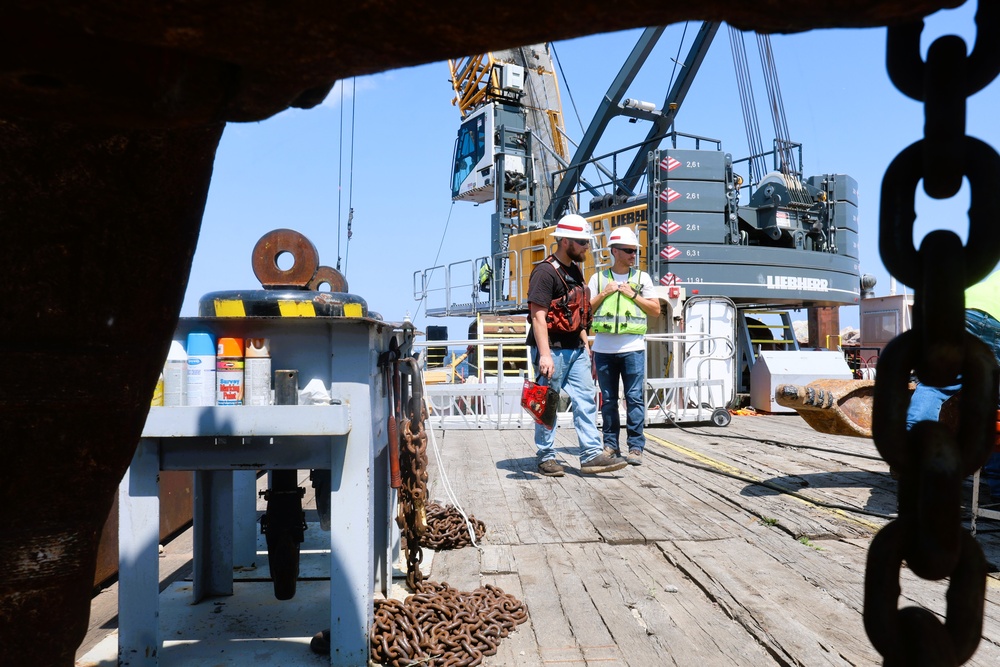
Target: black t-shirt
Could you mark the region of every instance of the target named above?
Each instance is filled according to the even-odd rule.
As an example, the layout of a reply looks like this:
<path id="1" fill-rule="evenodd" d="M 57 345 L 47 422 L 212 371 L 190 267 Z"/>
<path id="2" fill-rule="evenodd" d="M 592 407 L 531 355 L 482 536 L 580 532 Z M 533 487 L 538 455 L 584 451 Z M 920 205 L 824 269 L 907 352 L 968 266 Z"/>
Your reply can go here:
<path id="1" fill-rule="evenodd" d="M 565 265 L 555 259 L 564 271 L 565 285 L 558 274 L 555 267 L 548 259 L 535 266 L 529 279 L 528 302 L 549 309 L 552 301 L 567 294 L 567 285 L 571 288 L 575 285 L 585 285 L 582 272 L 576 264 Z M 579 331 L 566 333 L 548 328 L 550 349 L 575 349 L 583 346 L 583 342 Z M 526 342 L 530 347 L 537 347 L 529 314 L 529 327 Z"/>

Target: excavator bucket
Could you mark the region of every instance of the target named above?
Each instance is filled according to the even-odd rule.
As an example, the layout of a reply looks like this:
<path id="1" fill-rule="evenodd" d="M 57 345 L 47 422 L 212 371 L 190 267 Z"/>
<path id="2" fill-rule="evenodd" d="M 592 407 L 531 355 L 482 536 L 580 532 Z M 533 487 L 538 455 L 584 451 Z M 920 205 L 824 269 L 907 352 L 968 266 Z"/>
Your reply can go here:
<path id="1" fill-rule="evenodd" d="M 775 390 L 775 401 L 780 405 L 795 409 L 812 428 L 823 433 L 869 438 L 873 436 L 871 431 L 874 385 L 874 380 L 840 380 L 829 379 L 815 381 L 805 385 L 781 384 Z"/>

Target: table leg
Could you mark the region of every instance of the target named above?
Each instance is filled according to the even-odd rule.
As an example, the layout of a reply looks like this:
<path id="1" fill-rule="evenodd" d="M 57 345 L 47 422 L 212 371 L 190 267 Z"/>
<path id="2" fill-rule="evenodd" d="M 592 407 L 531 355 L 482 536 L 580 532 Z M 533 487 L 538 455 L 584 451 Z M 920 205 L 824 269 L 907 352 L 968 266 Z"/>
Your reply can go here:
<path id="1" fill-rule="evenodd" d="M 227 596 L 233 594 L 233 471 L 196 471 L 194 475 L 193 514 L 193 590 L 195 603 L 212 596 Z"/>
<path id="2" fill-rule="evenodd" d="M 373 620 L 373 579 L 375 564 L 373 521 L 375 515 L 374 498 L 374 459 L 367 424 L 359 424 L 360 419 L 353 423 L 350 444 L 343 438 L 334 438 L 331 483 L 331 514 L 330 623 L 331 665 L 345 667 L 368 664 L 369 634 Z"/>
<path id="3" fill-rule="evenodd" d="M 119 631 L 119 665 L 134 667 L 157 667 L 160 642 L 158 619 L 159 585 L 159 484 L 159 442 L 153 439 L 141 439 L 129 467 L 119 486 Z"/>

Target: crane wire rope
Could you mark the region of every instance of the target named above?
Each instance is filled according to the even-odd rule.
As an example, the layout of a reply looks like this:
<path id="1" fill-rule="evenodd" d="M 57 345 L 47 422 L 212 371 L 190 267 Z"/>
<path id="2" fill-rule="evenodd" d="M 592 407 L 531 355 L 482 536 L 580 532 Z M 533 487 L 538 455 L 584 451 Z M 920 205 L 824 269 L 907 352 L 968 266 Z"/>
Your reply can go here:
<path id="1" fill-rule="evenodd" d="M 554 42 L 549 42 L 552 52 L 552 53 L 560 73 L 562 79 L 565 83 L 568 97 L 569 96 L 574 113 L 576 117 L 582 134 L 585 130 L 569 83 L 562 66 L 561 61 L 557 53 Z"/>
<path id="2" fill-rule="evenodd" d="M 749 71 L 749 65 L 744 38 L 744 33 L 729 25 L 731 50 L 747 140 L 749 152 L 748 163 L 748 182 L 752 185 L 758 183 L 766 171 L 764 164 L 763 149 L 760 126 Z"/>
<path id="3" fill-rule="evenodd" d="M 347 226 L 347 237 L 345 252 L 343 273 L 346 279 L 350 244 L 353 235 L 352 226 L 354 214 L 353 201 L 353 174 L 355 139 L 356 83 L 356 77 L 352 77 L 352 102 L 350 146 L 349 179 L 348 215 Z"/>
<path id="4" fill-rule="evenodd" d="M 470 520 L 468 515 L 460 503 L 450 483 L 433 428 L 426 430 L 438 470 L 438 477 L 451 505 L 457 510 L 462 517 L 470 537 L 471 545 L 477 549 L 482 550 L 481 546 L 477 543 L 475 527 Z M 423 372 L 420 376 L 422 395 L 429 404 L 429 396 Z"/>
<path id="5" fill-rule="evenodd" d="M 801 182 L 799 165 L 794 157 L 789 129 L 778 78 L 778 73 L 769 35 L 758 35 L 757 40 L 774 124 L 777 145 L 775 149 L 780 157 L 780 171 L 784 178 L 792 204 L 809 207 L 812 203 L 812 199 L 806 191 Z"/>
<path id="6" fill-rule="evenodd" d="M 787 121 L 779 85 L 776 66 L 769 36 L 758 34 L 757 39 L 762 68 L 772 121 L 779 144 L 778 149 L 780 160 L 780 170 L 782 174 L 789 174 L 793 169 L 790 148 L 790 138 Z"/>
<path id="7" fill-rule="evenodd" d="M 680 64 L 681 53 L 686 37 L 687 30 L 690 23 L 691 22 L 685 21 L 681 37 L 678 46 L 677 53 L 673 59 L 672 57 L 673 66 L 667 87 L 667 91 L 672 88 L 677 69 Z"/>
<path id="8" fill-rule="evenodd" d="M 533 104 L 524 106 L 530 113 L 534 127 L 533 135 L 545 135 L 549 144 L 556 145 L 555 137 L 543 129 L 549 126 L 541 121 L 541 112 L 546 112 L 552 109 L 553 105 L 549 97 L 549 91 L 547 86 L 543 84 L 535 84 L 536 78 L 530 75 L 525 77 L 525 88 L 531 90 L 527 97 Z M 535 199 L 536 210 L 545 210 L 555 194 L 551 180 L 546 176 L 555 170 L 549 167 L 550 157 L 543 151 L 532 151 L 531 161 L 541 162 L 541 170 L 545 177 L 535 179 L 542 191 Z M 534 71 L 539 77 L 543 74 L 538 69 L 530 67 L 527 53 L 524 46 L 516 48 L 525 70 Z M 562 111 L 561 102 L 558 98 L 558 89 L 556 89 L 556 108 L 561 118 Z M 540 88 L 542 95 L 537 94 Z M 556 126 L 555 131 L 560 129 Z"/>
<path id="9" fill-rule="evenodd" d="M 342 225 L 342 191 L 343 169 L 343 134 L 344 112 L 344 89 L 343 80 L 338 82 L 340 86 L 340 116 L 338 146 L 338 178 L 337 219 L 337 259 L 336 270 L 341 271 L 341 251 L 340 244 Z"/>
<path id="10" fill-rule="evenodd" d="M 437 252 L 430 273 L 427 278 L 428 281 L 437 267 L 437 264 L 446 236 L 452 213 L 454 209 L 455 201 L 453 200 L 450 207 Z M 426 281 L 423 282 L 421 298 L 418 303 L 413 319 L 415 320 L 419 314 L 420 308 L 424 306 L 427 298 L 426 289 Z"/>

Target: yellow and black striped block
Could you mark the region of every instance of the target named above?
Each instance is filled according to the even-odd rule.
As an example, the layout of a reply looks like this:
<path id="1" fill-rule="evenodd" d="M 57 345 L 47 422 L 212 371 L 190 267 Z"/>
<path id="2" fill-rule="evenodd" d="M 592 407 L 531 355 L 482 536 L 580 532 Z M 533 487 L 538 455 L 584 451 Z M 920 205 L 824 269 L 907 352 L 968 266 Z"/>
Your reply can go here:
<path id="1" fill-rule="evenodd" d="M 366 300 L 356 295 L 345 293 L 323 292 L 303 290 L 254 290 L 214 292 L 204 295 L 199 302 L 199 317 L 326 317 L 363 318 L 369 315 Z"/>

